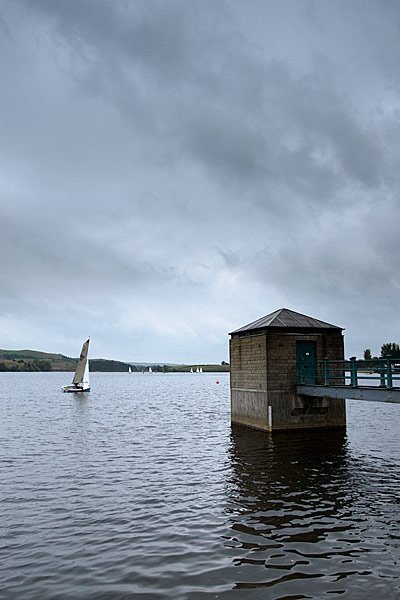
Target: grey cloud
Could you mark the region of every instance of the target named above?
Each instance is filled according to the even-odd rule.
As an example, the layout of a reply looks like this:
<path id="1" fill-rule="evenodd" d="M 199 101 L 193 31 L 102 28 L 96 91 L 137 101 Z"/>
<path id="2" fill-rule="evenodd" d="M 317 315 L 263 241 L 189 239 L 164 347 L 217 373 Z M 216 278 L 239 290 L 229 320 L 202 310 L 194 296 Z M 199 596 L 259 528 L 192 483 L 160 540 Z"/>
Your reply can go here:
<path id="1" fill-rule="evenodd" d="M 89 1 L 81 2 L 55 3 L 48 0 L 40 0 L 33 4 L 26 2 L 28 8 L 39 11 L 53 19 L 59 32 L 72 48 L 80 49 L 81 55 L 89 61 L 93 57 L 95 63 L 100 56 L 104 66 L 108 63 L 114 66 L 119 74 L 126 65 L 133 75 L 137 66 L 142 64 L 165 83 L 170 84 L 189 72 L 191 63 L 197 62 L 196 54 L 208 46 L 204 43 L 207 38 L 204 22 L 203 10 L 208 11 L 211 5 L 203 2 L 203 9 L 191 8 L 184 1 L 166 3 L 157 1 L 128 3 L 118 2 L 112 4 L 103 0 L 94 3 Z M 116 52 L 119 59 L 129 59 L 128 65 L 116 61 Z"/>
<path id="2" fill-rule="evenodd" d="M 364 184 L 369 187 L 375 187 L 379 184 L 382 158 L 379 145 L 380 141 L 375 132 L 371 122 L 368 127 L 358 123 L 358 116 L 354 113 L 352 108 L 347 108 L 332 93 L 317 94 L 312 96 L 306 91 L 305 98 L 300 99 L 299 105 L 294 109 L 308 135 L 318 136 L 315 144 L 323 147 L 327 145 L 345 173 L 352 179 Z"/>
<path id="3" fill-rule="evenodd" d="M 6 30 L 1 41 L 7 85 L 1 90 L 3 134 L 8 151 L 3 166 L 5 172 L 4 253 L 9 257 L 2 271 L 4 305 L 16 323 L 34 304 L 38 323 L 47 323 L 54 333 L 61 325 L 57 315 L 73 314 L 66 326 L 78 333 L 87 315 L 72 304 L 88 302 L 93 336 L 97 331 L 105 348 L 112 330 L 101 325 L 99 315 L 111 314 L 122 345 L 127 348 L 129 335 L 146 337 L 142 349 L 184 347 L 184 331 L 193 337 L 205 359 L 210 344 L 225 359 L 226 331 L 283 305 L 346 325 L 351 316 L 358 328 L 356 344 L 361 344 L 365 333 L 352 306 L 365 297 L 365 315 L 372 322 L 384 298 L 391 307 L 397 304 L 399 249 L 396 224 L 399 214 L 399 120 L 392 60 L 399 50 L 386 40 L 395 34 L 397 9 L 394 4 L 358 3 L 254 2 L 244 8 L 242 3 L 129 1 L 4 2 L 2 10 Z M 374 40 L 369 34 L 371 27 L 377 32 Z M 46 304 L 47 318 L 39 304 Z"/>
<path id="4" fill-rule="evenodd" d="M 118 2 L 113 9 L 109 3 L 84 3 L 83 8 L 73 2 L 71 11 L 67 6 L 48 2 L 38 2 L 35 6 L 57 19 L 58 29 L 72 47 L 89 45 L 96 52 L 93 56 L 88 52 L 83 80 L 103 82 L 102 92 L 108 95 L 111 77 L 112 99 L 137 126 L 147 125 L 154 135 L 163 135 L 170 140 L 184 136 L 186 150 L 215 174 L 246 183 L 249 177 L 266 180 L 276 178 L 284 166 L 281 178 L 297 192 L 312 193 L 313 183 L 320 189 L 321 178 L 329 189 L 341 179 L 334 165 L 319 166 L 304 146 L 297 152 L 287 148 L 281 136 L 290 134 L 310 140 L 313 150 L 330 151 L 346 177 L 367 185 L 377 186 L 380 180 L 380 156 L 376 138 L 357 121 L 357 114 L 339 101 L 335 92 L 320 87 L 311 72 L 305 85 L 302 78 L 291 77 L 286 68 L 273 60 L 268 64 L 257 55 L 249 56 L 249 46 L 229 38 L 225 52 L 220 50 L 227 34 L 212 29 L 206 33 L 202 25 L 210 14 L 219 14 L 206 3 L 201 11 L 192 11 L 183 3 L 171 3 L 169 10 L 161 3 L 139 4 L 129 10 Z M 145 77 L 147 94 L 142 93 L 139 80 Z M 131 68 L 139 60 L 145 69 Z M 159 103 L 160 92 L 169 104 Z M 170 62 L 175 67 L 172 74 L 166 65 Z M 121 60 L 129 64 L 129 68 L 121 68 Z M 273 156 L 277 156 L 276 164 L 271 164 Z M 115 66 L 116 51 L 120 59 Z M 200 120 L 195 116 L 200 109 Z M 304 187 L 304 181 L 312 182 Z M 253 91 L 250 99 L 248 89 Z"/>
<path id="5" fill-rule="evenodd" d="M 229 249 L 223 249 L 216 247 L 215 249 L 218 254 L 223 258 L 225 262 L 228 267 L 234 268 L 240 265 L 241 260 L 237 253 Z"/>

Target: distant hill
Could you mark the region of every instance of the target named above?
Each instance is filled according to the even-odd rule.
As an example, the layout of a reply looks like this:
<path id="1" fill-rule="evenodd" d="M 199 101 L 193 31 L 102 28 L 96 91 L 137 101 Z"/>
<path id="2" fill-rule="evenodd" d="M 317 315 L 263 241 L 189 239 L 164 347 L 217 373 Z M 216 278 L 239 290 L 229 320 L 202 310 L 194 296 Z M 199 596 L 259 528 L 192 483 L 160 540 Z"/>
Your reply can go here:
<path id="1" fill-rule="evenodd" d="M 71 358 L 63 355 L 30 350 L 6 350 L 0 349 L 0 371 L 74 371 L 76 367 L 78 358 Z M 99 371 L 128 371 L 129 365 L 130 364 L 118 361 L 99 359 L 90 359 L 90 369 L 92 372 Z"/>
<path id="2" fill-rule="evenodd" d="M 0 371 L 73 371 L 77 363 L 77 359 L 70 358 L 63 355 L 30 350 L 8 350 L 0 349 Z"/>
<path id="3" fill-rule="evenodd" d="M 48 353 L 31 350 L 8 350 L 0 349 L 0 371 L 73 371 L 75 370 L 78 359 L 65 356 L 61 354 Z M 90 368 L 91 372 L 127 372 L 130 366 L 132 371 L 141 372 L 151 367 L 153 372 L 190 372 L 191 367 L 195 372 L 198 366 L 202 368 L 204 372 L 229 372 L 229 365 L 212 364 L 180 365 L 168 363 L 163 364 L 151 363 L 132 363 L 103 359 L 90 359 Z"/>
<path id="4" fill-rule="evenodd" d="M 131 364 L 113 360 L 101 359 L 90 359 L 90 372 L 127 372 L 130 365 Z M 131 367 L 132 370 L 137 370 L 133 367 Z"/>

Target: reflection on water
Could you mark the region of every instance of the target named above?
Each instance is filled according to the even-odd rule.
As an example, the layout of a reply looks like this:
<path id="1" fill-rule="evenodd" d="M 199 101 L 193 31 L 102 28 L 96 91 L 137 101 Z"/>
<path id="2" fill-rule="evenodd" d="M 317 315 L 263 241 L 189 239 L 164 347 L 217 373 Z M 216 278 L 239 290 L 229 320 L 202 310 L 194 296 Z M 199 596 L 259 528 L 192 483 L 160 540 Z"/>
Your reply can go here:
<path id="1" fill-rule="evenodd" d="M 400 524 L 400 465 L 396 406 L 348 403 L 348 431 L 293 432 L 268 434 L 229 424 L 229 376 L 202 375 L 93 374 L 91 394 L 62 394 L 59 387 L 66 382 L 63 373 L 1 373 L 0 378 L 0 524 L 0 600 L 212 600 L 292 600 L 300 598 L 399 598 Z"/>
<path id="2" fill-rule="evenodd" d="M 234 561 L 237 565 L 235 589 L 273 589 L 270 596 L 265 596 L 265 592 L 253 597 L 290 598 L 320 598 L 329 595 L 351 594 L 350 598 L 383 597 L 384 593 L 394 598 L 399 590 L 399 501 L 400 479 L 399 470 L 388 463 L 384 472 L 380 472 L 367 461 L 351 458 L 345 433 L 341 430 L 283 433 L 269 435 L 235 425 L 232 429 L 230 456 L 232 463 L 232 477 L 229 488 L 231 534 L 225 542 L 234 552 Z"/>

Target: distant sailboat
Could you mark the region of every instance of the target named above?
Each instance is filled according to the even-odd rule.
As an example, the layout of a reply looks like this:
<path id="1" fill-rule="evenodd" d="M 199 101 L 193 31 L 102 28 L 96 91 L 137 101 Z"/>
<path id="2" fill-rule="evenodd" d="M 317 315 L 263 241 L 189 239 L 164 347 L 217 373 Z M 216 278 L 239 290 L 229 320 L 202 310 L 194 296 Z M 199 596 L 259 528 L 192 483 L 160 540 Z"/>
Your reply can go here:
<path id="1" fill-rule="evenodd" d="M 202 373 L 203 371 L 201 366 L 199 372 Z"/>
<path id="2" fill-rule="evenodd" d="M 190 371 L 190 373 L 193 373 L 193 368 L 191 368 Z"/>
<path id="3" fill-rule="evenodd" d="M 84 342 L 78 362 L 73 380 L 72 385 L 67 385 L 62 388 L 63 392 L 73 393 L 74 392 L 83 392 L 90 391 L 89 368 L 88 354 L 89 344 L 90 338 Z"/>
<path id="4" fill-rule="evenodd" d="M 199 373 L 200 371 L 198 366 L 196 369 L 196 373 Z"/>
<path id="5" fill-rule="evenodd" d="M 148 372 L 151 373 L 152 373 L 152 369 L 153 368 L 149 367 Z"/>
<path id="6" fill-rule="evenodd" d="M 127 372 L 132 373 L 131 367 L 129 365 L 128 370 L 129 371 Z"/>

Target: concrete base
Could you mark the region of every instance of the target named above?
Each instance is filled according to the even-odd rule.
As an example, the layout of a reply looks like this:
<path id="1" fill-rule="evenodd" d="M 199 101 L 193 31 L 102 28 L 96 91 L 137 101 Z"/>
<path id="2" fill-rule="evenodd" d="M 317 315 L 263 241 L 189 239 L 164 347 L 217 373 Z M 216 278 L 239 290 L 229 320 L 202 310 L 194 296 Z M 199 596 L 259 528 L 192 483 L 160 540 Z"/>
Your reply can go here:
<path id="1" fill-rule="evenodd" d="M 266 391 L 261 390 L 239 389 L 231 389 L 231 421 L 235 423 L 248 426 L 253 428 L 270 431 L 268 421 L 268 414 L 267 395 Z"/>
<path id="2" fill-rule="evenodd" d="M 299 429 L 334 428 L 346 426 L 345 400 L 333 399 L 326 397 L 308 397 L 295 394 L 283 396 L 280 392 L 269 392 L 258 390 L 231 388 L 231 422 L 266 431 L 279 431 Z"/>

